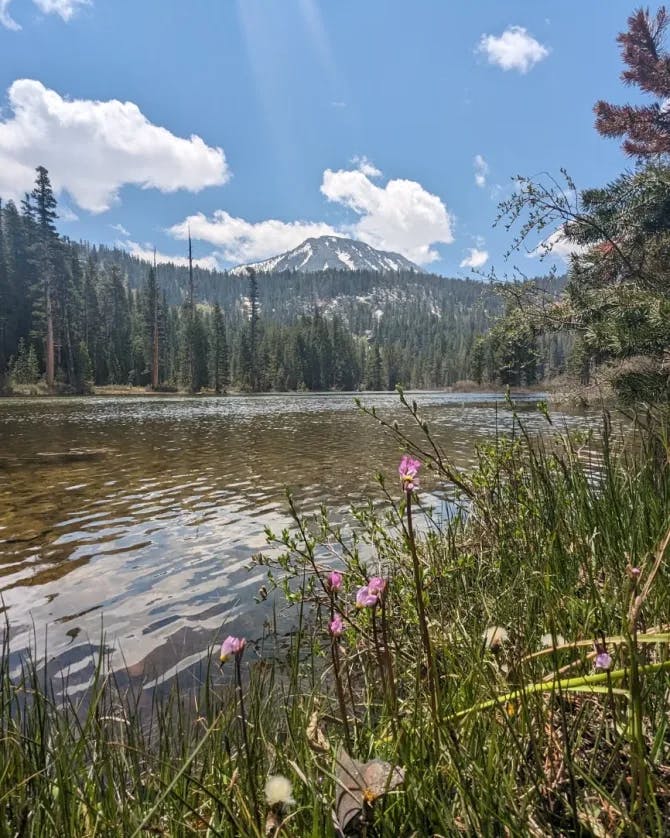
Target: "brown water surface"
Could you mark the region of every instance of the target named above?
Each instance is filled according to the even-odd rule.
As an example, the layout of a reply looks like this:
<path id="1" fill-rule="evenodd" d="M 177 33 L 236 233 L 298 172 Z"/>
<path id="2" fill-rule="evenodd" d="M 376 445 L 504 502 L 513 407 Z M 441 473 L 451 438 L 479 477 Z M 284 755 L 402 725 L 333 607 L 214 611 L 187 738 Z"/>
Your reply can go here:
<path id="1" fill-rule="evenodd" d="M 260 638 L 271 605 L 255 603 L 256 593 L 265 580 L 263 569 L 250 563 L 251 555 L 265 547 L 264 525 L 278 529 L 287 524 L 285 488 L 290 485 L 304 510 L 314 510 L 323 502 L 342 516 L 349 504 L 375 492 L 374 474 L 381 470 L 395 480 L 398 445 L 369 418 L 358 413 L 350 393 L 208 398 L 109 398 L 0 400 L 0 588 L 9 625 L 14 661 L 26 648 L 47 646 L 56 665 L 72 674 L 91 666 L 90 649 L 98 645 L 103 627 L 108 644 L 120 649 L 130 670 L 152 678 L 194 665 L 223 632 Z M 510 415 L 497 396 L 424 393 L 415 396 L 425 417 L 456 464 L 471 464 L 477 442 L 510 426 Z M 397 396 L 366 394 L 363 399 L 390 419 L 400 415 Z M 545 421 L 532 407 L 538 396 L 529 399 L 527 420 L 531 427 L 542 427 Z M 582 425 L 586 417 L 560 415 L 554 421 Z"/>

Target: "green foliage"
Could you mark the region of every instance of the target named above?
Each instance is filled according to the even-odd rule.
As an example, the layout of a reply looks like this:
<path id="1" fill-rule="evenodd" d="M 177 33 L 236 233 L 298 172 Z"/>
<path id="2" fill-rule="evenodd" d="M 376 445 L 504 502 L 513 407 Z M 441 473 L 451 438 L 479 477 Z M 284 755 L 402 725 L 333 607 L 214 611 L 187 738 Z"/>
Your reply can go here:
<path id="1" fill-rule="evenodd" d="M 10 376 L 13 382 L 17 384 L 35 384 L 39 379 L 39 368 L 37 356 L 34 345 L 31 344 L 29 349 L 26 348 L 25 339 L 19 338 L 18 353 L 16 359 L 10 363 Z"/>
<path id="2" fill-rule="evenodd" d="M 511 386 L 530 386 L 536 384 L 542 377 L 543 366 L 539 349 L 537 329 L 520 310 L 512 309 L 505 316 L 498 320 L 486 335 L 477 339 L 471 358 L 472 378 L 479 383 L 485 380 Z"/>
<path id="3" fill-rule="evenodd" d="M 225 392 L 230 382 L 230 376 L 229 359 L 225 323 L 221 308 L 217 303 L 214 307 L 212 317 L 211 356 L 211 381 L 213 389 L 217 394 Z"/>

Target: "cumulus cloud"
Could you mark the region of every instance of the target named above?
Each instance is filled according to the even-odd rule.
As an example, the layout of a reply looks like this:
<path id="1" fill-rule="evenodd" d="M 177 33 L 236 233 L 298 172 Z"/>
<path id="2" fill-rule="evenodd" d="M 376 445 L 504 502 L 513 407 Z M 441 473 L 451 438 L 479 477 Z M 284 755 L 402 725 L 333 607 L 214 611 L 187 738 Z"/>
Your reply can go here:
<path id="1" fill-rule="evenodd" d="M 66 190 L 79 206 L 94 213 L 106 211 L 118 198 L 118 192 L 126 183 L 171 193 L 180 189 L 196 192 L 208 186 L 223 184 L 230 177 L 223 149 L 207 146 L 200 137 L 193 135 L 187 139 L 176 136 L 166 129 L 151 123 L 134 103 L 117 101 L 69 100 L 35 80 L 24 79 L 13 82 L 8 92 L 10 115 L 0 122 L 0 195 L 15 198 L 32 188 L 35 167 L 43 164 L 49 171 L 56 191 Z"/>
<path id="2" fill-rule="evenodd" d="M 153 263 L 154 257 L 154 248 L 149 244 L 140 244 L 131 240 L 122 240 L 116 242 L 116 246 L 127 251 L 132 255 L 145 261 Z M 168 255 L 156 250 L 155 254 L 156 264 L 172 264 L 185 267 L 189 265 L 187 256 L 180 256 Z M 216 254 L 213 253 L 205 257 L 197 258 L 193 258 L 193 265 L 204 269 L 213 270 L 220 270 L 221 268 L 219 261 Z"/>
<path id="3" fill-rule="evenodd" d="M 453 242 L 453 218 L 440 198 L 424 189 L 418 182 L 402 179 L 389 180 L 383 187 L 372 182 L 369 176 L 359 169 L 334 171 L 327 169 L 323 175 L 321 190 L 328 200 L 348 208 L 358 215 L 359 219 L 355 224 L 342 226 L 342 231 L 379 249 L 398 252 L 419 264 L 427 264 L 439 258 L 438 252 L 433 248 L 433 244 Z"/>
<path id="4" fill-rule="evenodd" d="M 483 34 L 476 50 L 485 55 L 490 63 L 498 66 L 505 70 L 517 70 L 522 73 L 527 73 L 530 69 L 549 55 L 549 49 L 532 37 L 524 27 L 518 26 L 510 26 L 499 36 Z"/>
<path id="5" fill-rule="evenodd" d="M 307 238 L 329 235 L 349 236 L 382 250 L 398 252 L 419 264 L 427 264 L 440 257 L 432 245 L 453 242 L 453 219 L 441 199 L 425 190 L 419 183 L 407 180 L 391 180 L 383 187 L 371 181 L 382 174 L 365 156 L 353 159 L 356 169 L 334 171 L 327 169 L 323 175 L 321 191 L 328 200 L 353 211 L 359 217 L 355 223 L 335 226 L 325 222 L 297 221 L 289 222 L 273 219 L 251 222 L 219 209 L 209 217 L 200 212 L 191 216 L 167 230 L 175 238 L 186 240 L 190 228 L 192 237 L 212 244 L 226 262 L 237 263 L 259 261 L 294 248 Z"/>
<path id="6" fill-rule="evenodd" d="M 368 177 L 374 177 L 372 178 L 380 177 L 382 173 L 365 155 L 361 156 L 357 155 L 352 158 L 351 162 L 356 168 L 356 169 L 364 174 Z"/>
<path id="7" fill-rule="evenodd" d="M 182 222 L 171 227 L 168 232 L 176 238 L 184 240 L 188 238 L 189 228 L 192 238 L 209 242 L 219 249 L 224 260 L 235 263 L 259 261 L 294 248 L 303 242 L 306 238 L 338 234 L 333 227 L 325 223 L 301 221 L 287 222 L 274 219 L 255 222 L 232 216 L 224 210 L 216 210 L 210 218 L 201 213 L 190 216 Z"/>
<path id="8" fill-rule="evenodd" d="M 483 188 L 486 186 L 486 179 L 489 172 L 489 167 L 486 161 L 482 155 L 478 154 L 474 157 L 475 182 L 478 187 Z"/>
<path id="9" fill-rule="evenodd" d="M 460 268 L 469 268 L 476 269 L 482 267 L 488 260 L 489 254 L 486 250 L 482 250 L 475 248 L 468 248 L 468 254 L 460 263 Z"/>
<path id="10" fill-rule="evenodd" d="M 589 247 L 570 242 L 562 229 L 558 229 L 548 236 L 536 247 L 527 254 L 529 258 L 542 258 L 554 256 L 560 258 L 565 262 L 569 262 L 572 256 L 579 256 L 588 252 Z"/>
<path id="11" fill-rule="evenodd" d="M 91 0 L 33 0 L 36 6 L 45 14 L 57 14 L 66 22 L 70 20 L 78 9 L 83 6 L 91 5 Z"/>

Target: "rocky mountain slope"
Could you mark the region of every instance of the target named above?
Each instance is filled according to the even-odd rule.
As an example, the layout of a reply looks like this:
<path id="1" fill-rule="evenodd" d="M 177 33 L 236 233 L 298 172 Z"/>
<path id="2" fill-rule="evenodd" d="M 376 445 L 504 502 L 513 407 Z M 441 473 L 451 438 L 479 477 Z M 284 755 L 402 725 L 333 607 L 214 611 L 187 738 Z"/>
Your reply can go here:
<path id="1" fill-rule="evenodd" d="M 280 273 L 290 271 L 313 273 L 329 270 L 372 271 L 383 273 L 404 271 L 423 273 L 419 267 L 400 254 L 378 250 L 360 241 L 334 236 L 324 236 L 316 238 L 309 238 L 292 250 L 263 261 L 240 266 L 229 272 L 235 275 L 243 275 L 248 267 L 253 267 L 258 273 Z"/>

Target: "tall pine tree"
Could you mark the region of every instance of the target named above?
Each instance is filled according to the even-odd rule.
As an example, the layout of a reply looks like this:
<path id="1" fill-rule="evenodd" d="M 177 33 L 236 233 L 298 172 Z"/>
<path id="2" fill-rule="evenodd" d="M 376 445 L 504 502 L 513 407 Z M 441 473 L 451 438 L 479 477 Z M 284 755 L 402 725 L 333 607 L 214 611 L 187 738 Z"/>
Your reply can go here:
<path id="1" fill-rule="evenodd" d="M 214 307 L 212 318 L 211 359 L 211 381 L 216 394 L 224 393 L 229 384 L 229 366 L 225 324 L 221 308 L 217 302 Z"/>
<path id="2" fill-rule="evenodd" d="M 57 205 L 46 168 L 40 165 L 36 170 L 37 174 L 35 186 L 27 203 L 36 222 L 35 263 L 43 286 L 45 313 L 45 349 L 46 381 L 48 389 L 53 389 L 55 384 L 56 361 L 55 354 L 55 334 L 56 302 L 54 298 L 54 291 L 56 280 L 57 249 L 59 244 L 55 223 L 57 216 L 56 209 Z"/>
<path id="3" fill-rule="evenodd" d="M 249 267 L 247 269 L 249 288 L 249 305 L 250 309 L 249 320 L 249 339 L 248 343 L 249 361 L 249 385 L 251 390 L 256 393 L 260 388 L 260 382 L 258 352 L 258 334 L 259 312 L 258 284 L 256 272 L 253 268 Z"/>

